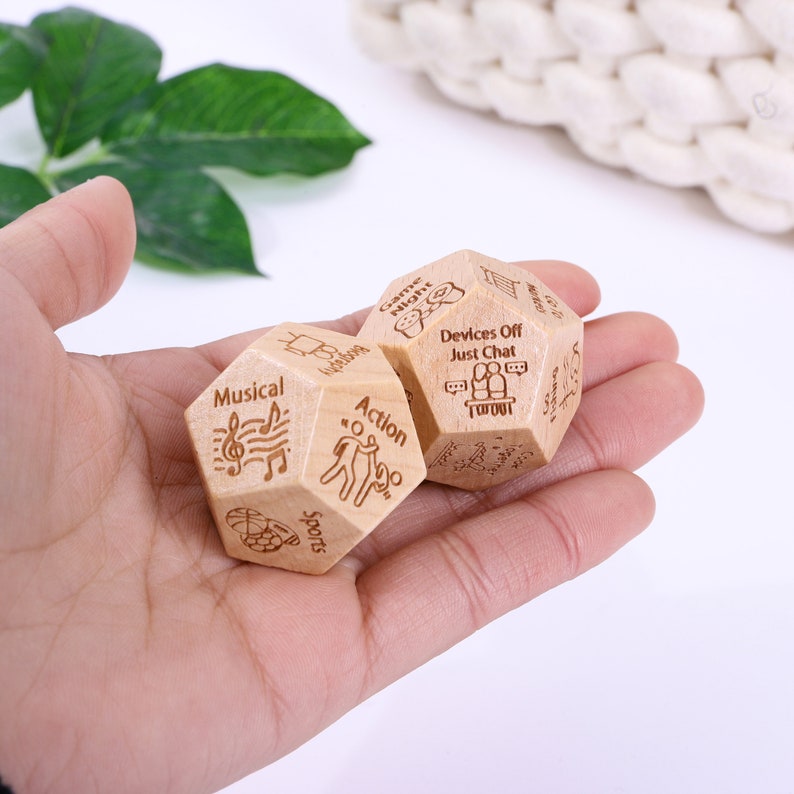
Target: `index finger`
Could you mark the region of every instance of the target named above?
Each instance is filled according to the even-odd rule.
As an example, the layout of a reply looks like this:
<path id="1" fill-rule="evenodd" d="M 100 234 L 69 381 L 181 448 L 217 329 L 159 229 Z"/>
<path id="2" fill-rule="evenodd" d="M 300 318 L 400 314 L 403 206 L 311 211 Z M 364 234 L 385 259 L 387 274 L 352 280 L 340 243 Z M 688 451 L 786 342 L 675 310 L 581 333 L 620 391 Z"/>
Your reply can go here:
<path id="1" fill-rule="evenodd" d="M 58 196 L 33 209 L 0 231 L 0 266 L 21 284 L 52 328 L 57 328 L 95 311 L 107 302 L 120 286 L 131 263 L 135 247 L 135 224 L 130 198 L 123 186 L 114 179 L 99 177 Z"/>

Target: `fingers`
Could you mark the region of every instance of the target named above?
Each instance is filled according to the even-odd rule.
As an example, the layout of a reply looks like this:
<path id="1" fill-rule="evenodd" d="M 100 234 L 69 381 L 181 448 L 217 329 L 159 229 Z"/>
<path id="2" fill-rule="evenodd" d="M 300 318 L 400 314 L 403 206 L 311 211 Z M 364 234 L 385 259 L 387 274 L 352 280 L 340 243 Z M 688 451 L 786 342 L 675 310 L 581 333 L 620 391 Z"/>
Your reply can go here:
<path id="1" fill-rule="evenodd" d="M 678 341 L 672 329 L 660 319 L 652 315 L 636 312 L 629 312 L 592 320 L 586 324 L 584 353 L 583 386 L 586 390 L 641 365 L 654 361 L 676 361 L 679 351 Z"/>
<path id="2" fill-rule="evenodd" d="M 609 469 L 634 470 L 648 462 L 694 425 L 702 409 L 702 392 L 699 382 L 687 369 L 670 362 L 655 362 L 638 368 L 605 383 L 587 392 L 558 452 L 547 466 L 482 492 L 469 492 L 430 483 L 424 485 L 353 551 L 363 567 L 372 564 L 415 540 L 444 528 L 452 522 L 503 507 L 538 490 L 586 473 Z"/>
<path id="3" fill-rule="evenodd" d="M 583 472 L 612 468 L 636 470 L 645 464 L 694 426 L 702 412 L 703 394 L 700 382 L 688 369 L 670 362 L 654 362 L 638 368 L 605 382 L 587 392 L 558 452 L 550 464 L 527 476 L 526 483 L 515 482 L 511 489 L 509 482 L 500 498 L 511 499 L 511 491 L 528 487 L 535 489 Z"/>
<path id="4" fill-rule="evenodd" d="M 52 327 L 56 328 L 94 311 L 109 300 L 121 284 L 134 254 L 135 242 L 135 228 L 131 202 L 125 189 L 116 181 L 106 177 L 100 177 L 58 196 L 24 215 L 0 231 L 0 266 L 21 283 Z"/>
<path id="5" fill-rule="evenodd" d="M 600 289 L 594 277 L 587 271 L 573 264 L 560 261 L 543 260 L 534 262 L 528 261 L 513 263 L 531 272 L 536 276 L 572 309 L 581 317 L 587 316 L 595 310 L 601 301 Z"/>
<path id="6" fill-rule="evenodd" d="M 679 345 L 669 327 L 657 318 L 643 314 L 623 314 L 588 322 L 585 331 L 585 391 L 581 405 L 555 457 L 544 467 L 486 491 L 470 492 L 426 483 L 354 551 L 363 564 L 369 565 L 427 533 L 437 531 L 455 520 L 506 504 L 538 489 L 579 474 L 605 468 L 636 469 L 659 453 L 694 424 L 702 411 L 703 395 L 700 383 L 688 370 L 673 363 Z"/>
<path id="7" fill-rule="evenodd" d="M 368 631 L 372 670 L 371 692 L 441 652 L 499 616 L 603 561 L 647 526 L 653 517 L 654 504 L 651 492 L 639 478 L 626 472 L 610 470 L 581 475 L 478 517 L 459 522 L 443 532 L 432 534 L 402 549 L 361 574 L 357 582 Z"/>

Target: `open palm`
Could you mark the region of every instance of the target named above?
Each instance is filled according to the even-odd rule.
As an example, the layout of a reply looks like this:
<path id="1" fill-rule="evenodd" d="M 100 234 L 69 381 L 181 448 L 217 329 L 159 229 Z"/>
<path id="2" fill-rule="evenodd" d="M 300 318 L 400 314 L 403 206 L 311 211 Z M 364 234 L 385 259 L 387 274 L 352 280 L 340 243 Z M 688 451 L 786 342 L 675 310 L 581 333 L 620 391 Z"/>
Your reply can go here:
<path id="1" fill-rule="evenodd" d="M 699 383 L 676 363 L 677 340 L 664 323 L 647 315 L 627 314 L 592 320 L 586 326 L 585 390 L 582 405 L 558 454 L 549 466 L 487 492 L 471 493 L 425 483 L 328 575 L 313 577 L 233 561 L 224 555 L 210 516 L 188 443 L 182 411 L 261 330 L 204 346 L 98 358 L 66 353 L 52 329 L 99 308 L 121 284 L 133 252 L 134 229 L 128 197 L 119 184 L 103 177 L 55 199 L 0 231 L 0 705 L 0 773 L 19 791 L 213 791 L 291 751 L 370 695 L 495 618 L 605 559 L 650 522 L 653 496 L 631 471 L 645 462 L 696 422 L 703 401 Z M 583 270 L 563 263 L 532 263 L 528 266 L 583 316 L 597 307 L 598 287 Z M 325 325 L 355 334 L 364 314 Z"/>

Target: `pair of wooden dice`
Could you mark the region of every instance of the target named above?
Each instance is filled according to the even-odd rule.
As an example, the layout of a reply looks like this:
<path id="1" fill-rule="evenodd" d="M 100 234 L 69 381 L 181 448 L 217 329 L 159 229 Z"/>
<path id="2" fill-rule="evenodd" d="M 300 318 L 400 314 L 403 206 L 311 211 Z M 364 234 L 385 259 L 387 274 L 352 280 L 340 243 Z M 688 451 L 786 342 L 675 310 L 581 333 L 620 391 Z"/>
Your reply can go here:
<path id="1" fill-rule="evenodd" d="M 559 445 L 581 398 L 583 327 L 581 319 L 537 279 L 521 269 L 471 251 L 460 251 L 393 281 L 355 338 L 309 325 L 282 323 L 244 350 L 186 410 L 187 425 L 210 507 L 227 553 L 235 558 L 305 573 L 323 573 L 347 553 L 425 479 L 470 490 L 486 489 L 549 462 Z"/>

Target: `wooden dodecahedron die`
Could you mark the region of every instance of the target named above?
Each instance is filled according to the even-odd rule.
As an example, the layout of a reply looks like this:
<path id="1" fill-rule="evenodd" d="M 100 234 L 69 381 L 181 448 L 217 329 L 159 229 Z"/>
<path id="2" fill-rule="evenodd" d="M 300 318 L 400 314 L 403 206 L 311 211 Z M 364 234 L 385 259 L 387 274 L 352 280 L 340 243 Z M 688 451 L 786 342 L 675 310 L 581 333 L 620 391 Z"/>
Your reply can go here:
<path id="1" fill-rule="evenodd" d="M 311 326 L 287 323 L 278 326 L 244 350 L 186 410 L 186 421 L 210 507 L 226 551 L 231 557 L 304 573 L 324 573 L 364 537 L 425 478 L 425 466 L 404 389 L 384 355 L 374 343 Z"/>
<path id="2" fill-rule="evenodd" d="M 465 249 L 399 278 L 390 285 L 361 328 L 359 339 L 377 341 L 400 377 L 408 395 L 428 471 L 428 479 L 470 490 L 484 489 L 547 463 L 556 451 L 580 401 L 583 337 L 583 321 L 539 280 L 522 269 Z"/>

